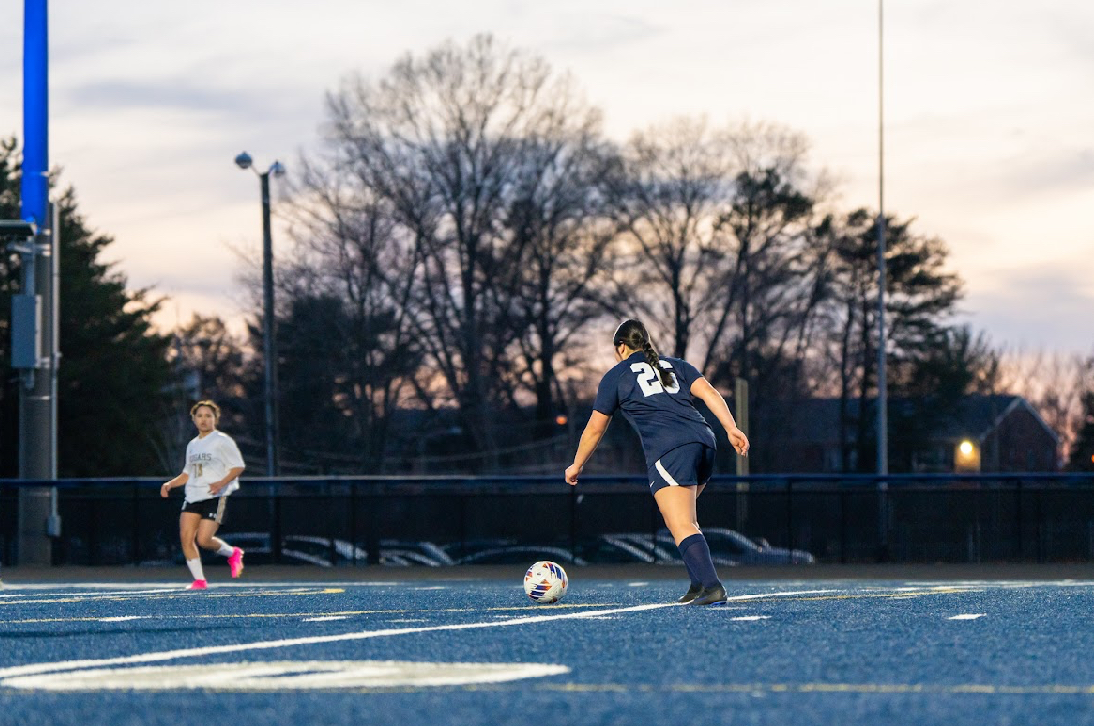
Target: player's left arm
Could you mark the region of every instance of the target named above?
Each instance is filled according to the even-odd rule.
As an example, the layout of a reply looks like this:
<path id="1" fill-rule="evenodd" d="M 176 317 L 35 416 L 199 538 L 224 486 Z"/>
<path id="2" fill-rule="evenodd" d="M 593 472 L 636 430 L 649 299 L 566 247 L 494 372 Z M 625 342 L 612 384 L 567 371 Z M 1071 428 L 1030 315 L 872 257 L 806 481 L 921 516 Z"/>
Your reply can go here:
<path id="1" fill-rule="evenodd" d="M 597 447 L 608 427 L 611 417 L 594 409 L 582 434 L 573 463 L 566 469 L 565 478 L 570 485 L 576 485 L 580 473 L 583 467 Z"/>
<path id="2" fill-rule="evenodd" d="M 235 466 L 230 469 L 226 477 L 211 484 L 209 488 L 210 493 L 214 495 L 218 495 L 220 491 L 242 474 L 244 467 L 242 466 Z"/>
<path id="3" fill-rule="evenodd" d="M 230 483 L 236 480 L 246 468 L 241 454 L 235 442 L 229 437 L 225 436 L 219 446 L 224 463 L 230 467 L 226 477 L 210 485 L 210 493 L 216 495 Z"/>
<path id="4" fill-rule="evenodd" d="M 703 401 L 720 422 L 725 430 L 731 444 L 738 453 L 743 456 L 747 455 L 750 445 L 746 435 L 739 429 L 722 395 L 704 377 L 699 377 L 690 385 L 690 391 L 693 396 Z"/>

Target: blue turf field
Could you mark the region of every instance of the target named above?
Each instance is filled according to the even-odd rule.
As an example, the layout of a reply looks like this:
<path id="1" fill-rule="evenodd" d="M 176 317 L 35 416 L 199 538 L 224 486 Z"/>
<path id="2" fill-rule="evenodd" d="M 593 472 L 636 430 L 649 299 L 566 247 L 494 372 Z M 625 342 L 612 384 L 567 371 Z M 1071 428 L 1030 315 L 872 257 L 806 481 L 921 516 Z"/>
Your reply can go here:
<path id="1" fill-rule="evenodd" d="M 988 582 L 736 581 L 729 583 L 731 602 L 720 608 L 667 607 L 686 582 L 585 581 L 575 569 L 568 596 L 557 606 L 536 606 L 524 597 L 517 567 L 512 582 L 435 580 L 382 583 L 235 583 L 192 594 L 164 584 L 15 585 L 0 592 L 0 723 L 6 724 L 327 724 L 938 724 L 1094 724 L 1094 632 L 1088 615 L 1094 608 L 1094 582 Z"/>

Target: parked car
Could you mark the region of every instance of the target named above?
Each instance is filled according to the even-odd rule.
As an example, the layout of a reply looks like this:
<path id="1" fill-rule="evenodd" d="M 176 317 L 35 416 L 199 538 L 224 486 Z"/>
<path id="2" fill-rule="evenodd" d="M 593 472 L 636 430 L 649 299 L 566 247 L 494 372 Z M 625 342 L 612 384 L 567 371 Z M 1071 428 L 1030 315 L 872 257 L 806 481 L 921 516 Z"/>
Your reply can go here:
<path id="1" fill-rule="evenodd" d="M 663 529 L 653 535 L 646 533 L 620 533 L 604 534 L 578 544 L 577 557 L 568 547 L 523 543 L 508 539 L 485 539 L 444 545 L 426 541 L 381 540 L 378 560 L 382 565 L 399 566 L 421 565 L 435 567 L 458 564 L 526 564 L 545 559 L 567 564 L 659 563 L 664 564 L 680 563 L 680 556 L 670 533 Z M 765 539 L 754 540 L 734 530 L 708 527 L 704 532 L 715 564 L 730 566 L 749 564 L 807 564 L 815 562 L 813 555 L 805 551 L 771 546 Z M 285 535 L 282 540 L 282 562 L 328 566 L 368 562 L 368 551 L 352 543 L 326 537 L 302 535 Z M 272 554 L 268 532 L 232 533 L 231 542 L 244 548 L 250 556 L 264 557 Z"/>
<path id="2" fill-rule="evenodd" d="M 598 536 L 595 540 L 581 543 L 580 550 L 584 561 L 601 564 L 630 563 L 648 563 L 669 562 L 673 559 L 664 549 L 647 534 L 619 533 Z"/>
<path id="3" fill-rule="evenodd" d="M 325 567 L 355 563 L 363 564 L 368 561 L 368 552 L 363 548 L 344 540 L 326 537 L 302 535 L 287 535 L 282 538 L 281 555 L 282 561 L 291 564 L 307 564 Z M 379 564 L 395 566 L 423 565 L 436 567 L 455 564 L 442 547 L 430 542 L 407 542 L 391 540 L 381 540 L 379 554 Z M 272 555 L 269 533 L 264 532 L 231 533 L 229 538 L 232 544 L 242 547 L 251 558 L 264 559 Z"/>
<path id="4" fill-rule="evenodd" d="M 723 528 L 704 528 L 703 533 L 707 541 L 714 563 L 731 566 L 747 564 L 813 564 L 816 558 L 809 552 L 798 549 L 789 549 L 770 545 L 766 539 L 760 538 L 754 540 L 734 530 Z M 657 533 L 657 541 L 675 547 L 671 534 L 666 529 Z"/>
<path id="5" fill-rule="evenodd" d="M 510 540 L 480 540 L 449 546 L 447 550 L 456 564 L 522 564 L 529 565 L 538 560 L 550 560 L 561 563 L 581 565 L 586 563 L 582 558 L 574 558 L 569 548 L 555 546 L 520 543 Z"/>

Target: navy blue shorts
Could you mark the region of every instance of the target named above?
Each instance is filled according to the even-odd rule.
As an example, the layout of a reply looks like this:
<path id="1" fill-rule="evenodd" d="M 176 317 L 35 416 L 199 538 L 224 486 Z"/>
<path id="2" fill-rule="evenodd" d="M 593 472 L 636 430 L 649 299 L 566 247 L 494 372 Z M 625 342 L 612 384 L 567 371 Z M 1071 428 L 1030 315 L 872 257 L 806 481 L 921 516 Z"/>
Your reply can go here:
<path id="1" fill-rule="evenodd" d="M 671 450 L 662 455 L 648 470 L 651 493 L 655 493 L 666 486 L 695 486 L 706 483 L 712 475 L 717 450 L 700 443 L 689 443 Z"/>

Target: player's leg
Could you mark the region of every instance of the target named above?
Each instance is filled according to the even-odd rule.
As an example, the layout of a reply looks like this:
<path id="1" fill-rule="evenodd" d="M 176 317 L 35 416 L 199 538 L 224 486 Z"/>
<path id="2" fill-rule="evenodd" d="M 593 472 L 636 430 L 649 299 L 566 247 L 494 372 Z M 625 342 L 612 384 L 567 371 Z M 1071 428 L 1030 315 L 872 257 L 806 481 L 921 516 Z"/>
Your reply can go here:
<path id="1" fill-rule="evenodd" d="M 654 497 L 666 525 L 673 537 L 675 543 L 678 547 L 685 539 L 699 533 L 696 514 L 696 487 L 684 485 L 662 487 L 654 492 Z"/>
<path id="2" fill-rule="evenodd" d="M 215 552 L 227 558 L 230 566 L 232 578 L 238 578 L 244 568 L 243 561 L 244 551 L 238 547 L 233 547 L 215 535 L 223 522 L 226 508 L 226 498 L 222 497 L 217 500 L 215 510 L 211 508 L 199 526 L 197 537 L 198 544 L 205 549 Z"/>
<path id="3" fill-rule="evenodd" d="M 702 589 L 702 585 L 695 573 L 692 570 L 691 566 L 685 561 L 691 580 L 691 585 L 687 593 L 677 601 L 684 603 L 689 602 L 695 598 Z M 700 484 L 695 487 L 695 496 L 697 500 L 707 485 L 705 484 Z M 696 527 L 698 528 L 697 518 L 696 520 Z M 703 530 L 699 529 L 700 533 Z"/>
<path id="4" fill-rule="evenodd" d="M 199 550 L 195 543 L 198 531 L 202 518 L 200 513 L 189 511 L 183 511 L 180 515 L 179 525 L 180 541 L 186 561 L 187 566 L 193 578 L 191 589 L 204 589 L 205 582 Z"/>
<path id="5" fill-rule="evenodd" d="M 695 459 L 695 474 L 698 484 L 695 488 L 695 494 L 696 500 L 702 492 L 713 473 L 716 449 L 703 446 Z M 707 542 L 698 527 L 697 516 L 693 514 L 695 518 L 695 527 L 701 533 L 696 536 L 702 540 L 693 540 L 694 545 L 688 549 L 689 554 L 703 563 L 701 567 L 710 567 L 716 580 L 717 576 Z M 724 587 L 719 580 L 717 585 L 706 587 L 692 599 L 691 604 L 696 605 L 702 605 L 725 601 L 727 597 Z M 682 548 L 687 543 L 681 543 Z"/>
<path id="6" fill-rule="evenodd" d="M 706 447 L 696 444 L 681 447 L 666 453 L 650 468 L 649 475 L 654 496 L 667 527 L 672 534 L 691 578 L 691 586 L 680 602 L 691 602 L 705 599 L 706 603 L 725 600 L 725 594 L 717 575 L 705 538 L 698 527 L 696 511 L 696 499 L 699 489 L 699 475 Z"/>
<path id="7" fill-rule="evenodd" d="M 220 524 L 211 518 L 202 518 L 197 531 L 197 544 L 203 549 L 216 552 L 224 542 L 215 536 Z"/>
<path id="8" fill-rule="evenodd" d="M 664 520 L 678 547 L 682 541 L 698 532 L 693 516 L 695 487 L 679 486 L 674 487 L 666 486 L 653 493 Z M 690 602 L 704 589 L 700 574 L 694 569 L 689 558 L 684 556 L 683 560 L 690 579 L 689 590 L 677 601 L 683 603 Z"/>

